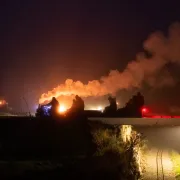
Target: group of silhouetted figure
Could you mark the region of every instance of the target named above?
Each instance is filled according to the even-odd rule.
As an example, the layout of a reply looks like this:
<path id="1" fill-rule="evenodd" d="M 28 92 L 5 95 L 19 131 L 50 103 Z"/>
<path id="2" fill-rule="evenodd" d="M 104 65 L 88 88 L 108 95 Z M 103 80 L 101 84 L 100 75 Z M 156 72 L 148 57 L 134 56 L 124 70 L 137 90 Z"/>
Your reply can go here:
<path id="1" fill-rule="evenodd" d="M 118 109 L 117 106 L 116 98 L 110 97 L 108 98 L 109 102 L 110 105 L 105 108 L 104 113 L 103 111 L 104 116 L 119 117 L 142 117 L 142 108 L 144 105 L 144 99 L 143 95 L 139 92 L 131 98 L 126 104 L 123 108 Z"/>
<path id="2" fill-rule="evenodd" d="M 105 107 L 105 108 L 101 115 L 104 117 L 142 117 L 142 108 L 144 105 L 144 99 L 143 95 L 139 92 L 131 98 L 126 104 L 123 108 L 119 108 L 118 110 L 116 99 L 117 98 L 109 96 L 108 101 L 109 99 L 109 106 Z M 39 105 L 38 110 L 37 108 L 36 116 L 42 117 L 43 116 L 51 116 L 49 117 L 57 116 L 59 115 L 58 110 L 58 109 L 60 105 L 58 101 L 54 96 L 49 104 L 43 105 Z M 73 101 L 71 108 L 67 110 L 65 114 L 75 116 L 73 115 L 83 114 L 84 112 L 85 105 L 83 99 L 77 95 L 76 95 Z"/>
<path id="3" fill-rule="evenodd" d="M 53 97 L 50 103 L 49 103 L 45 105 L 40 105 L 40 103 L 36 111 L 36 116 L 39 117 L 44 117 L 48 116 L 52 117 L 56 115 L 58 110 L 59 104 L 58 100 L 54 97 Z"/>
<path id="4" fill-rule="evenodd" d="M 54 96 L 51 101 L 47 104 L 43 105 L 39 105 L 36 112 L 36 116 L 38 117 L 47 116 L 52 117 L 56 117 L 60 115 L 58 111 L 59 107 L 60 107 L 60 103 L 58 101 Z M 67 110 L 64 114 L 67 115 L 73 115 L 82 114 L 84 111 L 85 106 L 84 103 L 83 99 L 77 95 L 76 95 L 74 99 L 73 98 L 73 102 L 71 108 Z"/>
<path id="5" fill-rule="evenodd" d="M 77 95 L 76 95 L 74 100 L 73 98 L 73 103 L 70 109 L 67 110 L 67 113 L 82 113 L 84 111 L 85 105 L 83 99 Z"/>

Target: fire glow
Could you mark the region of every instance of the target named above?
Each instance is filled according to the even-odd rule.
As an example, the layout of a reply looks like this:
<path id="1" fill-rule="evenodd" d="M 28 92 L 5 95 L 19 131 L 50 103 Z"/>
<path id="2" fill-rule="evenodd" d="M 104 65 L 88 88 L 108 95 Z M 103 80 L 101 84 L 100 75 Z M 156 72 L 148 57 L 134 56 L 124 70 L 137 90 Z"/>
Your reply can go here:
<path id="1" fill-rule="evenodd" d="M 6 101 L 4 100 L 0 100 L 0 105 L 5 105 L 6 103 Z"/>
<path id="2" fill-rule="evenodd" d="M 39 102 L 41 104 L 51 101 L 52 97 L 56 97 L 60 103 L 65 101 L 63 99 L 66 97 L 65 105 L 66 103 L 68 107 L 72 104 L 68 102 L 70 99 L 71 103 L 75 95 L 78 95 L 83 98 L 86 97 L 100 97 L 109 94 L 115 95 L 119 90 L 129 89 L 136 88 L 141 88 L 142 82 L 146 82 L 149 86 L 153 87 L 172 86 L 176 83 L 175 79 L 166 71 L 163 71 L 163 68 L 169 63 L 180 65 L 180 53 L 179 49 L 180 45 L 180 23 L 175 23 L 170 26 L 168 33 L 169 34 L 165 36 L 162 32 L 156 32 L 150 35 L 143 45 L 144 49 L 151 54 L 154 54 L 150 57 L 147 57 L 146 53 L 138 53 L 135 59 L 127 64 L 126 68 L 121 72 L 117 70 L 110 70 L 109 74 L 105 76 L 101 76 L 99 80 L 92 80 L 85 84 L 80 81 L 74 81 L 71 79 L 67 79 L 66 81 L 50 91 L 41 95 Z M 159 76 L 159 72 L 161 72 Z"/>
<path id="3" fill-rule="evenodd" d="M 61 104 L 58 110 L 59 113 L 63 113 L 67 111 L 67 110 L 66 106 L 62 105 Z"/>

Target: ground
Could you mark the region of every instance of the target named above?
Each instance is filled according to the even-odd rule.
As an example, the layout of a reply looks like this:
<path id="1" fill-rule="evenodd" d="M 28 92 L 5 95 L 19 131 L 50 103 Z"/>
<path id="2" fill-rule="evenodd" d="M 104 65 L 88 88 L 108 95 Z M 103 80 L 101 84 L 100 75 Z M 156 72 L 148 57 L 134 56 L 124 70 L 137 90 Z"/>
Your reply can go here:
<path id="1" fill-rule="evenodd" d="M 146 180 L 154 180 L 159 178 L 160 180 L 163 179 L 163 175 L 164 177 L 164 179 L 171 180 L 175 180 L 175 174 L 173 168 L 173 164 L 171 158 L 171 157 L 168 150 L 163 150 L 162 157 L 162 162 L 163 168 L 161 165 L 161 160 L 159 156 L 157 162 L 157 155 L 158 149 L 154 148 L 151 148 L 153 149 L 147 151 L 144 155 L 143 157 L 144 159 L 144 164 L 145 170 L 143 174 L 143 179 Z"/>
<path id="2" fill-rule="evenodd" d="M 145 173 L 144 171 L 143 178 L 144 180 L 157 179 L 159 178 L 159 180 L 164 179 L 162 178 L 169 180 L 175 180 L 176 172 L 175 174 L 174 164 L 172 160 L 172 157 L 170 152 L 173 150 L 180 150 L 179 135 L 179 131 L 180 127 L 176 126 L 145 126 L 143 127 L 137 127 L 137 130 L 142 133 L 143 133 L 144 137 L 147 141 L 147 150 L 143 157 L 144 161 Z M 157 152 L 159 151 L 158 158 L 157 156 Z M 161 151 L 162 153 L 162 162 L 161 159 Z M 164 178 L 163 176 L 164 173 Z"/>

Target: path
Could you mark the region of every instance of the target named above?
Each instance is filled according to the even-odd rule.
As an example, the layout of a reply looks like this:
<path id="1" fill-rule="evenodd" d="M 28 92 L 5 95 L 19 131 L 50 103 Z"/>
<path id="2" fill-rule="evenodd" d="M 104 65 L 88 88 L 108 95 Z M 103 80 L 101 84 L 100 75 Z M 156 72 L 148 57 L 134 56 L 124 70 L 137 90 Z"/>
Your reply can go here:
<path id="1" fill-rule="evenodd" d="M 144 162 L 145 171 L 143 175 L 143 180 L 159 180 L 163 180 L 162 168 L 160 164 L 160 159 L 158 159 L 158 175 L 159 179 L 157 177 L 157 153 L 158 149 L 154 148 L 155 149 L 150 150 L 143 156 Z M 167 150 L 163 150 L 162 156 L 162 160 L 164 176 L 164 180 L 175 180 L 175 175 L 173 171 L 173 165 L 171 159 Z"/>

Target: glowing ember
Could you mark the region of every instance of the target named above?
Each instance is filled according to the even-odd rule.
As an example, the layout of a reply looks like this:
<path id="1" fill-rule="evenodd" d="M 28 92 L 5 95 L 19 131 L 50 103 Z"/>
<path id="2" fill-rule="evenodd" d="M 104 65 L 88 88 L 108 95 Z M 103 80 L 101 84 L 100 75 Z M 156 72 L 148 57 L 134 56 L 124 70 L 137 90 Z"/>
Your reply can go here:
<path id="1" fill-rule="evenodd" d="M 64 105 L 60 105 L 59 110 L 60 113 L 64 113 L 67 109 Z"/>

